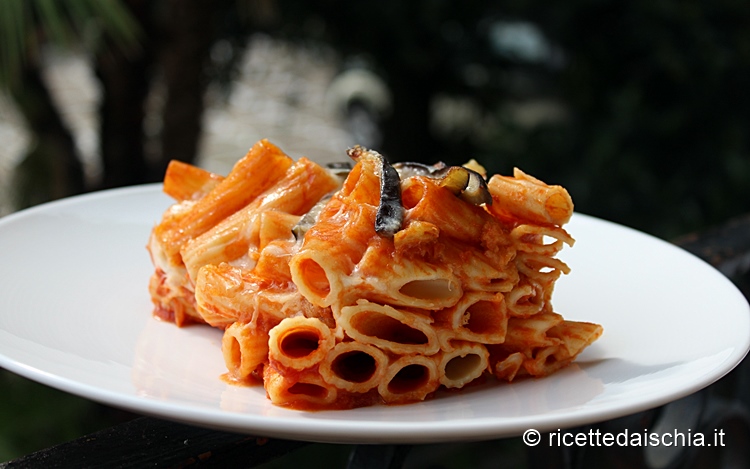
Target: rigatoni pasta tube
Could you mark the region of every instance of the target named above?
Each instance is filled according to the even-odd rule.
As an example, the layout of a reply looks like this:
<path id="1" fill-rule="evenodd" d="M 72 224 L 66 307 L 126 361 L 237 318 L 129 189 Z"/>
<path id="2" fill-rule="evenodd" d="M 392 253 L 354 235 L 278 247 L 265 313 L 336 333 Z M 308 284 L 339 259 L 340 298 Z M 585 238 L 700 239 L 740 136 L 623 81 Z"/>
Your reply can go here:
<path id="1" fill-rule="evenodd" d="M 569 364 L 573 358 L 565 354 L 560 354 L 562 344 L 556 344 L 545 347 L 542 347 L 534 350 L 530 358 L 525 358 L 523 364 L 523 368 L 531 375 L 535 377 L 541 377 L 546 376 Z"/>
<path id="2" fill-rule="evenodd" d="M 440 386 L 440 378 L 436 362 L 433 358 L 422 355 L 407 355 L 399 358 L 389 365 L 384 378 L 378 386 L 378 392 L 386 403 L 403 403 L 421 401 Z"/>
<path id="3" fill-rule="evenodd" d="M 338 301 L 344 287 L 344 282 L 359 262 L 367 248 L 368 243 L 375 235 L 374 227 L 376 207 L 365 204 L 356 204 L 339 197 L 334 197 L 321 212 L 317 223 L 306 234 L 300 250 L 291 258 L 289 265 L 293 281 L 299 290 L 311 303 L 323 307 L 331 306 L 334 302 Z"/>
<path id="4" fill-rule="evenodd" d="M 189 240 L 202 234 L 227 217 L 246 205 L 284 176 L 293 161 L 276 146 L 265 140 L 261 140 L 249 150 L 246 156 L 237 162 L 229 175 L 187 210 L 181 211 L 165 219 L 154 228 L 153 234 L 159 241 L 166 254 L 174 264 L 181 264 L 179 253 L 181 247 Z"/>
<path id="5" fill-rule="evenodd" d="M 335 343 L 332 331 L 320 320 L 316 318 L 307 318 L 299 316 L 284 319 L 269 332 L 268 348 L 269 352 L 269 359 L 274 360 L 284 366 L 292 369 L 299 370 L 312 367 L 324 359 Z"/>
<path id="6" fill-rule="evenodd" d="M 317 409 L 324 408 L 336 402 L 338 391 L 335 387 L 325 382 L 316 371 L 306 370 L 301 373 L 296 373 L 293 378 L 286 376 L 273 366 L 266 366 L 263 373 L 264 387 L 272 403 L 281 406 L 286 406 L 299 409 Z"/>
<path id="7" fill-rule="evenodd" d="M 547 336 L 546 332 L 553 327 L 563 322 L 562 316 L 556 313 L 550 312 L 544 312 L 532 316 L 528 318 L 510 318 L 508 321 L 508 329 L 506 335 L 505 345 L 526 350 L 537 347 L 545 347 L 561 343 L 559 339 Z"/>
<path id="8" fill-rule="evenodd" d="M 345 181 L 341 191 L 340 195 L 351 203 L 364 204 L 373 206 L 377 206 L 380 200 L 380 162 L 377 158 L 365 156 L 358 158 L 358 162 L 351 171 Z"/>
<path id="9" fill-rule="evenodd" d="M 340 184 L 339 180 L 324 168 L 305 158 L 301 159 L 291 167 L 281 179 L 247 205 L 223 220 L 204 233 L 187 243 L 181 250 L 182 258 L 193 280 L 202 265 L 231 261 L 247 254 L 252 246 L 256 252 L 260 243 L 260 218 L 263 213 L 273 210 L 278 210 L 291 215 L 302 215 L 312 208 L 324 195 L 337 188 Z"/>
<path id="10" fill-rule="evenodd" d="M 582 350 L 591 344 L 601 336 L 603 329 L 601 325 L 587 322 L 564 320 L 563 322 L 554 326 L 547 331 L 548 336 L 560 339 L 567 355 L 573 357 L 577 356 Z"/>
<path id="11" fill-rule="evenodd" d="M 163 181 L 163 192 L 179 202 L 187 200 L 198 200 L 215 188 L 224 178 L 219 175 L 190 164 L 176 160 L 172 160 L 168 165 Z"/>
<path id="12" fill-rule="evenodd" d="M 519 280 L 517 268 L 512 261 L 517 253 L 511 244 L 503 249 L 502 253 L 495 253 L 490 257 L 484 252 L 475 249 L 470 245 L 453 241 L 443 241 L 442 250 L 437 257 L 442 265 L 448 267 L 460 281 L 465 291 L 509 292 Z"/>
<path id="13" fill-rule="evenodd" d="M 526 356 L 523 352 L 511 352 L 504 350 L 502 346 L 489 346 L 494 349 L 501 349 L 497 351 L 493 350 L 490 354 L 490 360 L 491 370 L 497 379 L 505 380 L 509 382 L 514 380 L 516 376 L 521 369 Z"/>
<path id="14" fill-rule="evenodd" d="M 561 274 L 568 274 L 570 270 L 569 266 L 559 259 L 543 255 L 525 252 L 519 252 L 516 257 L 515 261 L 518 272 L 545 285 L 554 283 L 558 279 Z"/>
<path id="15" fill-rule="evenodd" d="M 375 238 L 370 244 L 356 268 L 356 273 L 352 275 L 352 293 L 354 297 L 361 295 L 391 305 L 427 309 L 437 309 L 451 306 L 459 300 L 462 294 L 461 284 L 449 267 L 432 264 L 405 256 L 395 257 L 390 255 L 393 248 L 391 241 L 383 238 Z"/>
<path id="16" fill-rule="evenodd" d="M 254 323 L 245 323 L 235 322 L 225 330 L 222 340 L 222 353 L 231 378 L 239 380 L 247 379 L 259 366 L 267 360 L 268 354 L 268 334 Z"/>
<path id="17" fill-rule="evenodd" d="M 488 182 L 488 187 L 491 194 L 493 203 L 488 207 L 490 212 L 502 218 L 511 219 L 519 219 L 533 223 L 552 225 L 562 225 L 568 222 L 573 212 L 573 202 L 568 192 L 562 186 L 548 185 L 541 181 L 526 174 L 519 169 L 514 168 L 514 177 L 493 175 Z"/>
<path id="18" fill-rule="evenodd" d="M 293 227 L 300 221 L 300 216 L 276 210 L 269 210 L 263 212 L 260 217 L 258 232 L 258 249 L 261 250 L 273 241 L 293 238 L 292 231 Z"/>
<path id="19" fill-rule="evenodd" d="M 197 310 L 205 322 L 215 327 L 226 327 L 235 322 L 254 322 L 257 315 L 255 304 L 255 295 L 259 290 L 258 284 L 246 282 L 241 270 L 227 264 L 221 264 L 217 266 L 208 265 L 201 269 L 196 282 L 195 298 Z"/>
<path id="20" fill-rule="evenodd" d="M 555 256 L 563 247 L 563 243 L 573 247 L 575 240 L 561 227 L 521 224 L 512 229 L 509 236 L 514 240 L 516 247 L 519 251 L 533 253 L 538 255 L 551 256 Z M 544 243 L 547 237 L 555 239 L 550 243 Z"/>
<path id="21" fill-rule="evenodd" d="M 498 293 L 480 291 L 476 292 L 467 292 L 455 306 L 433 313 L 441 338 L 441 342 L 445 348 L 446 339 L 457 339 L 473 341 L 488 344 L 502 343 L 505 339 L 508 326 L 508 316 L 504 296 Z M 446 334 L 440 334 L 445 330 Z"/>
<path id="22" fill-rule="evenodd" d="M 546 295 L 542 285 L 535 281 L 529 279 L 525 279 L 516 285 L 510 292 L 506 294 L 506 304 L 510 316 L 515 317 L 530 317 L 543 311 L 546 305 Z"/>
<path id="23" fill-rule="evenodd" d="M 402 201 L 406 211 L 405 221 L 418 220 L 431 223 L 439 228 L 440 232 L 457 239 L 472 243 L 477 243 L 481 241 L 487 224 L 496 224 L 496 220 L 482 208 L 466 203 L 445 188 L 441 187 L 432 180 L 425 177 L 411 177 L 402 183 Z"/>
<path id="24" fill-rule="evenodd" d="M 374 346 L 354 341 L 338 342 L 320 364 L 319 371 L 324 380 L 340 389 L 356 393 L 364 393 L 376 387 L 384 377 L 389 361 L 385 353 Z"/>
<path id="25" fill-rule="evenodd" d="M 262 322 L 266 328 L 272 327 L 286 317 L 300 315 L 307 317 L 316 317 L 324 321 L 332 322 L 330 309 L 316 307 L 307 301 L 297 290 L 284 285 L 273 289 L 263 285 L 262 281 L 251 273 L 225 263 L 216 266 L 208 265 L 200 269 L 195 290 L 195 299 L 198 312 L 206 323 L 219 328 L 226 328 L 234 322 Z"/>
<path id="26" fill-rule="evenodd" d="M 441 384 L 448 388 L 460 388 L 480 377 L 488 368 L 489 353 L 486 348 L 481 343 L 463 342 L 453 344 L 454 348 L 450 351 L 441 353 L 438 368 Z"/>
<path id="27" fill-rule="evenodd" d="M 338 323 L 349 337 L 360 342 L 374 345 L 380 348 L 398 354 L 421 353 L 427 355 L 435 354 L 439 349 L 439 343 L 437 335 L 431 325 L 432 320 L 427 316 L 415 313 L 402 311 L 387 305 L 382 305 L 364 300 L 359 300 L 356 305 L 342 307 L 337 319 Z"/>

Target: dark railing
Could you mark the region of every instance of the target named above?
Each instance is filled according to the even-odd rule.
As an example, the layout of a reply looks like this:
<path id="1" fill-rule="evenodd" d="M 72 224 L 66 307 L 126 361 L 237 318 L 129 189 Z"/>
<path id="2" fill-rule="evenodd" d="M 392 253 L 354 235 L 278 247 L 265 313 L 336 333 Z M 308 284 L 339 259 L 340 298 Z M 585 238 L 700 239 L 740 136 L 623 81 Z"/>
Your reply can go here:
<path id="1" fill-rule="evenodd" d="M 385 469 L 405 467 L 456 467 L 444 462 L 463 454 L 466 461 L 476 461 L 480 454 L 485 467 L 503 468 L 520 467 L 553 469 L 616 468 L 653 469 L 750 468 L 750 362 L 746 359 L 724 378 L 699 392 L 657 408 L 593 425 L 566 430 L 572 432 L 620 433 L 627 429 L 630 433 L 659 428 L 711 435 L 721 428 L 724 446 L 677 445 L 673 446 L 550 447 L 542 445 L 526 448 L 518 437 L 487 442 L 431 445 L 349 445 L 338 448 L 348 453 L 346 465 L 349 469 Z M 318 444 L 215 431 L 148 417 L 140 417 L 108 429 L 1 464 L 0 468 L 31 467 L 255 467 L 267 462 L 292 455 L 304 447 Z M 730 221 L 715 229 L 674 240 L 676 244 L 705 260 L 727 276 L 750 298 L 750 215 Z M 476 467 L 471 462 L 461 467 Z"/>

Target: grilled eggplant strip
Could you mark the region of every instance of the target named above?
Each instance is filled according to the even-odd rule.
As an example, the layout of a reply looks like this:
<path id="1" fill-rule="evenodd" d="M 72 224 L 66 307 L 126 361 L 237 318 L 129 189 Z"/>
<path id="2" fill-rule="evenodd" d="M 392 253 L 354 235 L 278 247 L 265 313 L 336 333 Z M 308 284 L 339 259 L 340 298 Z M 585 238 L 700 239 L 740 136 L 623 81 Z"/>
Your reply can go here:
<path id="1" fill-rule="evenodd" d="M 375 231 L 382 236 L 392 237 L 401 229 L 404 217 L 404 210 L 401 199 L 401 191 L 399 173 L 382 157 L 382 165 L 380 189 L 380 202 L 376 214 L 375 227 Z"/>
<path id="2" fill-rule="evenodd" d="M 393 164 L 403 179 L 413 176 L 426 176 L 438 180 L 440 185 L 447 188 L 464 200 L 475 205 L 492 204 L 492 199 L 486 181 L 480 173 L 464 166 L 447 166 L 441 162 L 431 166 L 413 162 L 406 162 Z"/>
<path id="3" fill-rule="evenodd" d="M 347 154 L 355 161 L 362 157 L 368 157 L 377 158 L 381 163 L 380 194 L 380 201 L 376 215 L 375 231 L 382 236 L 391 237 L 402 228 L 404 216 L 404 210 L 401 199 L 400 183 L 402 179 L 414 176 L 426 176 L 436 180 L 440 186 L 444 187 L 463 200 L 474 205 L 492 204 L 492 198 L 485 179 L 480 173 L 464 166 L 448 166 L 441 162 L 431 165 L 414 162 L 402 162 L 391 165 L 382 155 L 375 151 L 356 146 L 348 149 Z"/>
<path id="4" fill-rule="evenodd" d="M 365 157 L 377 158 L 381 163 L 380 188 L 380 202 L 376 213 L 375 230 L 380 236 L 391 237 L 402 228 L 404 213 L 404 209 L 401 202 L 400 175 L 388 162 L 384 156 L 375 151 L 366 149 L 358 145 L 349 149 L 347 153 L 352 159 L 356 161 L 360 158 Z"/>
<path id="5" fill-rule="evenodd" d="M 439 185 L 448 189 L 455 195 L 460 195 L 465 190 L 469 183 L 470 179 L 470 173 L 464 168 L 456 166 L 448 168 L 448 169 L 441 178 L 438 179 Z"/>
<path id="6" fill-rule="evenodd" d="M 462 168 L 469 173 L 469 181 L 465 189 L 458 195 L 464 200 L 475 205 L 479 205 L 483 204 L 490 205 L 492 204 L 492 197 L 489 191 L 486 180 L 477 172 L 467 168 Z"/>

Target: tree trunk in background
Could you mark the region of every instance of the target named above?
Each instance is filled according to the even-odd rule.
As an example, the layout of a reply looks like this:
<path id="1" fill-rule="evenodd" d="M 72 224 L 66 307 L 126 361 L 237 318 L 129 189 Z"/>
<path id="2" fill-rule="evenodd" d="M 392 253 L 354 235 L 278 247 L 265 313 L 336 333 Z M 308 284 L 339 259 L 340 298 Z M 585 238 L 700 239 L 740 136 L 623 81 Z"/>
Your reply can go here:
<path id="1" fill-rule="evenodd" d="M 157 3 L 133 0 L 126 3 L 143 30 L 142 48 L 137 54 L 124 52 L 110 45 L 99 54 L 96 61 L 97 75 L 101 81 L 103 92 L 100 110 L 101 122 L 101 154 L 104 168 L 103 183 L 104 188 L 161 181 L 170 160 L 177 159 L 191 163 L 195 162 L 201 137 L 204 106 L 204 96 L 207 84 L 205 69 L 213 37 L 213 5 L 211 0 L 167 0 Z M 160 113 L 161 127 L 157 146 L 149 146 L 143 129 L 146 116 L 146 101 L 157 76 L 164 82 L 163 90 L 165 94 L 162 107 L 153 111 Z"/>
<path id="2" fill-rule="evenodd" d="M 161 138 L 161 150 L 155 171 L 162 176 L 170 160 L 176 159 L 191 163 L 195 162 L 200 141 L 204 106 L 204 95 L 208 80 L 205 73 L 205 69 L 213 36 L 213 0 L 167 0 L 164 6 L 163 30 L 165 35 L 162 39 L 161 62 L 167 93 L 163 114 L 163 126 Z"/>
<path id="3" fill-rule="evenodd" d="M 31 137 L 30 149 L 15 169 L 14 180 L 14 205 L 19 209 L 55 199 L 85 192 L 85 184 L 82 164 L 72 134 L 65 124 L 53 100 L 50 92 L 43 78 L 37 57 L 29 57 L 21 72 L 20 80 L 9 89 L 18 109 L 26 120 Z"/>
<path id="4" fill-rule="evenodd" d="M 145 139 L 144 132 L 145 104 L 149 91 L 153 50 L 150 5 L 146 2 L 128 2 L 131 12 L 138 21 L 143 32 L 140 50 L 126 52 L 114 45 L 108 44 L 99 52 L 95 59 L 96 74 L 102 86 L 102 93 L 99 112 L 100 122 L 100 147 L 103 170 L 102 187 L 109 188 L 143 183 L 155 180 L 148 170 L 144 147 Z"/>

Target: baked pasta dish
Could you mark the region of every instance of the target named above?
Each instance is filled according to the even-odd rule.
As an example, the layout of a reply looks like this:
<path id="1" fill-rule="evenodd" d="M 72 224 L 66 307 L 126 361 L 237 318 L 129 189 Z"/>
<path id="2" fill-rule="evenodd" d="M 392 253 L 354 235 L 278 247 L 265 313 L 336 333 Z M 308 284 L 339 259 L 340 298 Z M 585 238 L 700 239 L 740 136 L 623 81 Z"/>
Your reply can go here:
<path id="1" fill-rule="evenodd" d="M 543 377 L 569 364 L 603 332 L 600 325 L 563 319 L 550 302 L 556 280 L 570 268 L 555 256 L 565 246 L 575 242 L 563 227 L 573 213 L 573 203 L 565 188 L 547 184 L 517 169 L 512 176 L 488 175 L 474 160 L 463 166 L 390 163 L 377 152 L 357 146 L 348 150 L 351 166 L 323 167 L 304 157 L 295 161 L 265 139 L 255 144 L 225 177 L 173 160 L 165 174 L 163 190 L 176 201 L 153 229 L 147 246 L 155 268 L 149 284 L 155 316 L 182 326 L 197 322 L 223 330 L 222 351 L 227 368 L 226 379 L 237 384 L 262 384 L 275 405 L 307 410 L 352 408 L 377 404 L 403 404 L 431 398 L 439 389 L 456 389 L 490 380 L 512 381 L 524 377 Z"/>

